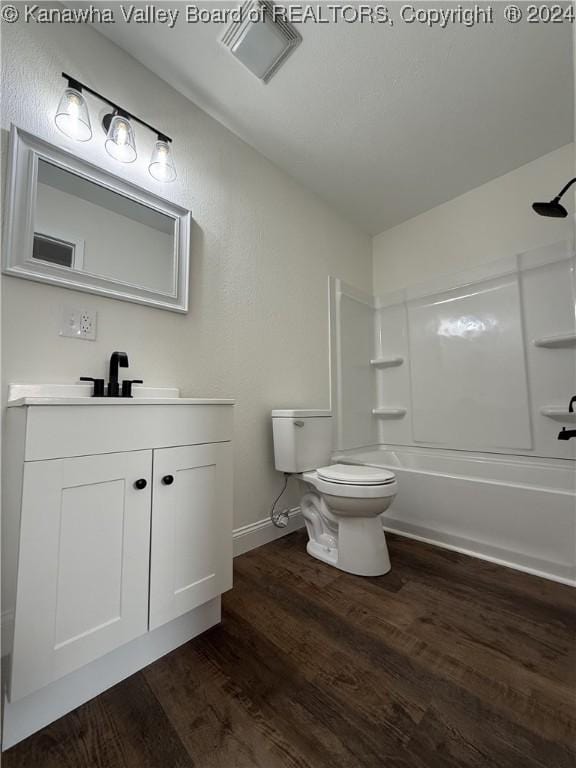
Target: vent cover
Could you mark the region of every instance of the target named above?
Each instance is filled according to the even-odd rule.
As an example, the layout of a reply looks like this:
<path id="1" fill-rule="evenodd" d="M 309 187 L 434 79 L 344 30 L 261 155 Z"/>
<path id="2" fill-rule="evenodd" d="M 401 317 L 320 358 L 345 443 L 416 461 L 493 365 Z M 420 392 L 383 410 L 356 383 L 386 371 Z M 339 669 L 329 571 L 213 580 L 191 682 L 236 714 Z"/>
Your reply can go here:
<path id="1" fill-rule="evenodd" d="M 292 52 L 301 42 L 302 38 L 293 25 L 286 20 L 284 9 L 267 0 L 248 0 L 241 5 L 237 19 L 226 30 L 221 41 L 242 64 L 261 80 L 267 82 Z"/>
<path id="2" fill-rule="evenodd" d="M 74 263 L 75 245 L 60 239 L 37 233 L 34 233 L 33 242 L 33 252 L 32 256 L 34 259 L 50 263 L 59 266 L 74 268 Z"/>

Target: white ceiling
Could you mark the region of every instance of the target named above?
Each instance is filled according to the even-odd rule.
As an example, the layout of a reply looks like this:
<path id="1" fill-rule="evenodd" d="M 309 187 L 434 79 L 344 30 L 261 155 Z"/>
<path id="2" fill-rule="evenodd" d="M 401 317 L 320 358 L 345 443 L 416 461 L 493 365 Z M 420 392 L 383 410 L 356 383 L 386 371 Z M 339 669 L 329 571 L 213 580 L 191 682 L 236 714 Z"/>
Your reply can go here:
<path id="1" fill-rule="evenodd" d="M 300 24 L 303 43 L 267 85 L 263 84 L 239 64 L 219 43 L 224 24 L 188 24 L 181 18 L 173 30 L 158 24 L 101 25 L 100 31 L 367 232 L 376 234 L 573 140 L 573 73 L 570 24 L 507 24 L 496 8 L 494 25 L 470 28 L 454 25 L 442 30 L 399 23 L 392 28 L 376 24 Z M 389 3 L 397 16 L 401 3 Z M 150 122 L 161 122 L 159 115 L 149 114 Z M 182 8 L 184 4 L 173 2 L 167 6 Z"/>

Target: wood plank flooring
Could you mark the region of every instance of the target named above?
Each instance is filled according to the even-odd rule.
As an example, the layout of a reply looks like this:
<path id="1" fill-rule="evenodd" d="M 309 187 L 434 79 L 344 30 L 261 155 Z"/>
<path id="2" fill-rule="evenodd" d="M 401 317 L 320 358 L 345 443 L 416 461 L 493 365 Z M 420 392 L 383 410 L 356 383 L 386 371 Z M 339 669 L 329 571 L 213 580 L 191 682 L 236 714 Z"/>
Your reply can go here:
<path id="1" fill-rule="evenodd" d="M 222 624 L 143 670 L 2 755 L 5 768 L 576 768 L 576 590 L 407 539 L 389 537 L 393 570 L 385 577 L 366 579 L 347 575 L 313 560 L 305 552 L 305 534 L 301 531 L 235 559 L 235 588 L 224 597 Z"/>

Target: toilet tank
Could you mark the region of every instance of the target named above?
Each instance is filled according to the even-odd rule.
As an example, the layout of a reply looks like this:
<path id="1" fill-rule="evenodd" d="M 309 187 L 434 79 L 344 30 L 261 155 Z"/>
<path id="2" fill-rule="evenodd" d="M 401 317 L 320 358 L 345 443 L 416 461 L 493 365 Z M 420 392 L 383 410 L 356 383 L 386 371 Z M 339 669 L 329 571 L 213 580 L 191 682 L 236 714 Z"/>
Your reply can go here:
<path id="1" fill-rule="evenodd" d="M 332 416 L 331 411 L 318 410 L 273 410 L 272 414 L 275 466 L 278 471 L 290 473 L 298 473 L 315 469 L 329 464 L 332 450 Z"/>

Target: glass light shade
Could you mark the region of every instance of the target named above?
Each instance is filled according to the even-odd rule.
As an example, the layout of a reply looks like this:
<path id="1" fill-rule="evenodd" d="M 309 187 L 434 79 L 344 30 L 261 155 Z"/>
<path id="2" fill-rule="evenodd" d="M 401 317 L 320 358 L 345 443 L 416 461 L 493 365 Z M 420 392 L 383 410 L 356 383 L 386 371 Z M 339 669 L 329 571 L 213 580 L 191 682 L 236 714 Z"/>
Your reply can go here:
<path id="1" fill-rule="evenodd" d="M 149 166 L 149 171 L 151 176 L 158 181 L 163 182 L 172 182 L 176 177 L 176 171 L 169 144 L 168 142 L 159 139 L 155 144 L 153 149 Z"/>
<path id="2" fill-rule="evenodd" d="M 71 87 L 67 87 L 60 101 L 55 117 L 55 122 L 60 131 L 69 137 L 78 141 L 88 141 L 92 136 L 92 132 L 88 109 L 85 99 L 81 92 Z"/>
<path id="3" fill-rule="evenodd" d="M 128 118 L 118 115 L 112 117 L 107 134 L 105 145 L 106 150 L 111 157 L 121 162 L 130 163 L 134 161 L 137 156 L 134 133 L 132 126 Z"/>

